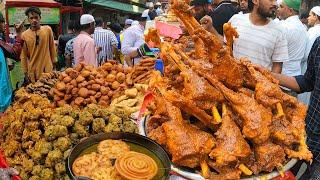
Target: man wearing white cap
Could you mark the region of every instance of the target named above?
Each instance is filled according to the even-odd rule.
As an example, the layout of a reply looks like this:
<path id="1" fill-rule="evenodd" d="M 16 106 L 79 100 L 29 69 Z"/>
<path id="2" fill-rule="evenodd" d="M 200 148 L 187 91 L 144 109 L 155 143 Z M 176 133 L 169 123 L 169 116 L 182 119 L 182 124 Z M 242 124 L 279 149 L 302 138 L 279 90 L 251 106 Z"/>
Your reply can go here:
<path id="1" fill-rule="evenodd" d="M 83 63 L 87 65 L 92 65 L 96 67 L 98 66 L 97 58 L 97 54 L 94 40 L 90 35 L 94 33 L 95 27 L 95 20 L 93 16 L 89 14 L 85 14 L 81 16 L 80 20 L 81 30 L 80 34 L 76 37 L 73 47 L 74 47 L 74 50 L 75 64 Z"/>
<path id="2" fill-rule="evenodd" d="M 139 19 L 139 24 L 137 25 L 133 25 L 127 29 L 123 32 L 123 40 L 121 44 L 121 51 L 124 56 L 125 56 L 125 60 L 124 64 L 127 66 L 132 66 L 136 64 L 140 61 L 141 55 L 139 55 L 138 48 L 144 44 L 145 43 L 144 38 L 144 33 L 147 17 L 142 14 L 142 15 Z"/>
<path id="3" fill-rule="evenodd" d="M 154 10 L 154 5 L 151 1 L 148 5 L 148 7 L 149 9 L 144 10 L 144 12 L 142 14 L 143 17 L 147 17 L 147 20 L 154 20 L 157 15 L 157 13 L 155 9 Z"/>
<path id="4" fill-rule="evenodd" d="M 311 28 L 308 30 L 308 34 L 309 38 L 308 44 L 306 52 L 307 52 L 306 55 L 308 56 L 312 46 L 317 37 L 319 37 L 320 35 L 320 6 L 314 6 L 310 11 L 308 19 L 308 24 Z"/>
<path id="5" fill-rule="evenodd" d="M 301 75 L 301 62 L 303 61 L 306 47 L 307 45 L 307 31 L 302 23 L 299 18 L 299 12 L 301 0 L 283 0 L 280 4 L 278 10 L 278 14 L 279 18 L 284 21 L 280 21 L 284 28 L 284 32 L 287 40 L 288 45 L 288 49 L 289 61 L 283 63 L 282 74 L 290 76 L 294 76 Z M 289 94 L 297 96 L 298 95 L 290 90 Z M 288 91 L 288 89 L 285 90 Z"/>
<path id="6" fill-rule="evenodd" d="M 158 1 L 155 5 L 156 12 L 158 16 L 164 13 L 163 12 L 163 11 L 161 6 L 163 5 L 159 2 Z"/>
<path id="7" fill-rule="evenodd" d="M 131 25 L 133 21 L 132 19 L 126 19 L 125 22 L 124 29 L 126 29 L 131 26 Z"/>

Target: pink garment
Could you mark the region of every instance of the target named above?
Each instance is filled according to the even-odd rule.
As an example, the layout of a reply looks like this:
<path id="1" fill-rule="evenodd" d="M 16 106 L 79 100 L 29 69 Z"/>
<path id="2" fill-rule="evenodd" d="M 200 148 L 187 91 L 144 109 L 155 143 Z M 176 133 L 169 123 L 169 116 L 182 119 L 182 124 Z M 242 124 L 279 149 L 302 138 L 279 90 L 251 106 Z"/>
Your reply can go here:
<path id="1" fill-rule="evenodd" d="M 97 58 L 97 54 L 95 46 L 94 39 L 90 37 L 91 36 L 87 33 L 83 31 L 81 31 L 81 32 L 76 38 L 73 45 L 74 50 L 75 64 L 76 65 L 80 63 L 83 63 L 87 65 L 92 65 L 95 67 L 99 66 L 98 65 Z"/>

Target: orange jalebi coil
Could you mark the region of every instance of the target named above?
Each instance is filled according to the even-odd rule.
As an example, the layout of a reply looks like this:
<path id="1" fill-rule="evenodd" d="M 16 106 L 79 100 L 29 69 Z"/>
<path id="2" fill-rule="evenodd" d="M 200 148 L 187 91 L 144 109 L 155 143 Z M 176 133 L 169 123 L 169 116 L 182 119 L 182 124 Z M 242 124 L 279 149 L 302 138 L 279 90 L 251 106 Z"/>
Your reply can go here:
<path id="1" fill-rule="evenodd" d="M 158 167 L 155 161 L 150 157 L 144 154 L 131 151 L 122 156 L 116 160 L 115 164 L 115 168 L 118 174 L 125 179 L 130 180 L 150 180 L 156 175 L 158 171 Z"/>

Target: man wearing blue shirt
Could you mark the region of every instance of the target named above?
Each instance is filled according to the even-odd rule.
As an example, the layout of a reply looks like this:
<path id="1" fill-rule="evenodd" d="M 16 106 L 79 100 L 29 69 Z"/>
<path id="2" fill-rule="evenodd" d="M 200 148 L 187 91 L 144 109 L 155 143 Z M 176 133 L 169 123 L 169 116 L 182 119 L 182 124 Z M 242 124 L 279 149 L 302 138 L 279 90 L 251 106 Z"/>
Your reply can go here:
<path id="1" fill-rule="evenodd" d="M 320 37 L 316 39 L 316 40 L 310 52 L 308 59 L 308 64 L 307 69 L 304 75 L 292 76 L 292 77 L 280 74 L 274 74 L 275 77 L 280 81 L 280 85 L 291 89 L 296 92 L 300 93 L 313 91 L 311 97 L 307 113 L 306 120 L 307 144 L 309 148 L 313 154 L 313 161 L 311 165 L 308 164 L 307 172 L 300 179 L 320 179 L 320 68 Z"/>

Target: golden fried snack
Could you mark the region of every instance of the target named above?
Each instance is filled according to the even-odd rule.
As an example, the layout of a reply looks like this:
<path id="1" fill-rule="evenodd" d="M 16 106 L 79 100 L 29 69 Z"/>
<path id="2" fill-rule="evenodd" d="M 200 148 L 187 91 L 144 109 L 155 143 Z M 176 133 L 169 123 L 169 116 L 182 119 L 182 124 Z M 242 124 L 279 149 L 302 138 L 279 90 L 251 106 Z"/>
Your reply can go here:
<path id="1" fill-rule="evenodd" d="M 100 142 L 97 148 L 98 152 L 101 154 L 102 154 L 111 159 L 116 159 L 120 157 L 122 155 L 130 151 L 130 147 L 124 142 L 120 140 L 107 140 Z"/>
<path id="2" fill-rule="evenodd" d="M 92 177 L 91 178 L 95 180 L 122 180 L 122 179 L 117 173 L 115 170 L 115 168 L 113 167 L 105 168 L 107 167 L 102 167 L 95 169 L 96 170 L 92 173 Z"/>
<path id="3" fill-rule="evenodd" d="M 73 173 L 77 176 L 80 176 L 91 177 L 97 172 L 99 168 L 104 168 L 106 169 L 112 167 L 111 161 L 110 160 L 107 156 L 95 153 L 94 151 L 93 153 L 87 154 L 80 157 L 76 159 L 72 166 Z"/>
<path id="4" fill-rule="evenodd" d="M 94 152 L 93 153 L 84 155 L 76 159 L 72 166 L 72 170 L 75 175 L 77 176 L 81 176 L 90 177 L 92 176 L 92 172 L 95 170 L 98 165 L 97 158 L 98 158 L 98 154 Z"/>
<path id="5" fill-rule="evenodd" d="M 158 167 L 155 161 L 150 157 L 144 154 L 131 151 L 131 152 L 126 153 L 122 156 L 116 160 L 115 167 L 116 170 L 119 175 L 124 178 L 128 180 L 151 180 L 156 175 L 158 171 Z"/>

